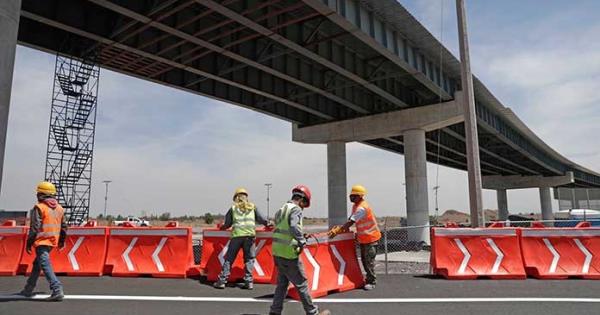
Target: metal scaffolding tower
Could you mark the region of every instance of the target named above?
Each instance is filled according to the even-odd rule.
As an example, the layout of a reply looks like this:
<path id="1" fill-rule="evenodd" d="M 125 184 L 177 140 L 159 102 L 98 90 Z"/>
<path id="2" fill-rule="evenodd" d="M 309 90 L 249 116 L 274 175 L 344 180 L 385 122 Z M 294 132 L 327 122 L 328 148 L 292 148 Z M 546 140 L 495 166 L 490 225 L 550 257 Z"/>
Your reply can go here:
<path id="1" fill-rule="evenodd" d="M 72 225 L 80 223 L 88 219 L 90 199 L 92 171 L 92 162 L 94 142 L 99 74 L 99 67 L 94 63 L 95 58 L 83 59 L 82 60 L 57 54 L 56 58 L 53 90 L 45 172 L 45 179 L 55 184 L 57 188 L 57 199 L 65 209 L 68 223 Z"/>

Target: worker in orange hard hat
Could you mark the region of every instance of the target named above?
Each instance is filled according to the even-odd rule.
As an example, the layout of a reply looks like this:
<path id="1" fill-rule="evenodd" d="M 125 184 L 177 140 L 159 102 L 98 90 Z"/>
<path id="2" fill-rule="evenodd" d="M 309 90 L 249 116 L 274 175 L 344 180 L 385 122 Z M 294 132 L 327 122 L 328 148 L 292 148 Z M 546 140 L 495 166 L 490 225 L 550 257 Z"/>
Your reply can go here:
<path id="1" fill-rule="evenodd" d="M 303 231 L 303 211 L 310 206 L 311 200 L 311 191 L 307 186 L 299 185 L 292 189 L 292 195 L 291 200 L 285 203 L 275 216 L 275 229 L 273 233 L 273 237 L 272 252 L 274 257 L 274 261 L 278 272 L 277 285 L 270 310 L 269 315 L 278 315 L 282 313 L 284 300 L 287 294 L 289 283 L 292 283 L 297 290 L 300 300 L 307 315 L 331 315 L 328 310 L 319 311 L 318 307 L 314 304 L 310 295 L 307 280 L 302 263 L 299 257 L 307 241 Z"/>
<path id="2" fill-rule="evenodd" d="M 31 254 L 33 247 L 36 255 L 31 274 L 27 281 L 25 288 L 19 293 L 24 296 L 29 297 L 34 295 L 33 291 L 37 283 L 41 271 L 43 271 L 46 278 L 50 286 L 51 294 L 47 300 L 52 301 L 61 301 L 64 297 L 63 286 L 54 273 L 50 259 L 50 253 L 52 249 L 56 247 L 63 248 L 66 236 L 66 231 L 67 227 L 64 215 L 64 210 L 55 198 L 57 192 L 55 185 L 49 182 L 41 182 L 36 186 L 37 202 L 30 213 L 30 228 L 27 240 L 26 249 L 27 253 Z"/>
<path id="3" fill-rule="evenodd" d="M 353 186 L 349 195 L 349 199 L 353 203 L 352 214 L 346 223 L 342 226 L 335 226 L 327 233 L 331 239 L 341 232 L 348 231 L 352 225 L 356 225 L 357 240 L 360 246 L 361 252 L 361 258 L 366 274 L 366 283 L 364 287 L 365 290 L 371 290 L 376 286 L 375 264 L 375 260 L 377 252 L 377 246 L 381 236 L 377 221 L 373 211 L 365 199 L 367 192 L 366 188 L 361 185 Z"/>

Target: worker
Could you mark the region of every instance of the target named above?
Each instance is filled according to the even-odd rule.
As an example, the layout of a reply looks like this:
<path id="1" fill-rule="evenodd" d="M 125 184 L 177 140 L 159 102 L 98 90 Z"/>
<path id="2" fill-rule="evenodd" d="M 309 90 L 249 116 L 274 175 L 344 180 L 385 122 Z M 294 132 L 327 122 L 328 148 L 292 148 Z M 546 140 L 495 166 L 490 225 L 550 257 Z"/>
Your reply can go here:
<path id="1" fill-rule="evenodd" d="M 248 193 L 246 189 L 242 188 L 238 188 L 233 195 L 233 204 L 227 212 L 225 218 L 225 222 L 220 228 L 222 231 L 232 227 L 231 238 L 223 264 L 222 270 L 213 286 L 218 289 L 224 289 L 226 285 L 231 271 L 231 267 L 240 249 L 243 249 L 243 253 L 245 268 L 244 284 L 242 285 L 242 289 L 253 290 L 253 272 L 255 257 L 255 238 L 256 234 L 255 229 L 257 223 L 267 226 L 272 226 L 267 219 L 263 217 L 254 204 L 248 201 Z"/>
<path id="2" fill-rule="evenodd" d="M 64 216 L 64 210 L 55 198 L 56 194 L 56 189 L 55 185 L 49 182 L 40 182 L 37 186 L 37 203 L 30 212 L 30 228 L 26 244 L 26 252 L 32 255 L 32 247 L 35 252 L 36 257 L 33 263 L 33 268 L 24 289 L 19 294 L 30 298 L 33 294 L 41 271 L 43 271 L 51 290 L 51 296 L 46 300 L 53 301 L 62 301 L 64 297 L 63 286 L 54 273 L 50 259 L 50 252 L 54 247 L 64 248 L 67 228 Z"/>
<path id="3" fill-rule="evenodd" d="M 331 314 L 328 310 L 320 312 L 318 308 L 313 302 L 308 290 L 308 283 L 305 275 L 304 268 L 299 256 L 306 244 L 306 238 L 303 232 L 303 209 L 309 208 L 311 200 L 311 193 L 309 187 L 300 185 L 293 188 L 291 200 L 285 203 L 275 216 L 275 229 L 273 235 L 272 252 L 274 257 L 274 261 L 278 272 L 277 283 L 269 315 L 278 315 L 282 313 L 284 300 L 287 294 L 288 288 L 290 281 L 296 288 L 306 314 L 311 315 L 322 314 Z"/>
<path id="4" fill-rule="evenodd" d="M 328 234 L 331 239 L 340 233 L 348 231 L 351 226 L 355 224 L 356 228 L 357 240 L 360 246 L 361 258 L 366 275 L 364 290 L 373 290 L 376 284 L 375 261 L 377 252 L 377 248 L 381 235 L 376 218 L 373 211 L 365 199 L 367 192 L 366 188 L 361 185 L 356 185 L 352 187 L 349 197 L 350 201 L 353 205 L 351 215 L 347 222 L 342 226 L 336 226 L 331 229 Z"/>

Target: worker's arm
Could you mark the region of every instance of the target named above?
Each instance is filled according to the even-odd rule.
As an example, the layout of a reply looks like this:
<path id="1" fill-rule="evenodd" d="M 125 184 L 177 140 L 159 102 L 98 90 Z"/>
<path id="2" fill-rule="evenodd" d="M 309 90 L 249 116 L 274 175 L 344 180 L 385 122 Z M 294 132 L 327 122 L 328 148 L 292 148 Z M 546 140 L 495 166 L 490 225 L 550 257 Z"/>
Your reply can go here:
<path id="1" fill-rule="evenodd" d="M 27 244 L 26 248 L 29 252 L 35 241 L 38 233 L 40 232 L 42 225 L 41 211 L 35 206 L 34 207 L 30 212 L 30 227 L 28 236 L 27 240 Z"/>
<path id="2" fill-rule="evenodd" d="M 365 208 L 361 207 L 359 207 L 350 217 L 348 221 L 343 227 L 346 230 L 355 223 L 365 217 L 367 213 Z"/>
<path id="3" fill-rule="evenodd" d="M 231 227 L 233 223 L 233 218 L 232 209 L 230 208 L 226 214 L 225 217 L 225 221 L 221 227 L 220 228 L 221 230 L 225 230 Z"/>
<path id="4" fill-rule="evenodd" d="M 303 213 L 302 215 L 302 210 L 298 207 L 294 207 L 291 211 L 289 218 L 290 231 L 293 237 L 298 243 L 302 248 L 306 243 L 306 239 L 305 239 L 301 225 L 302 219 Z"/>
<path id="5" fill-rule="evenodd" d="M 64 215 L 63 214 L 61 224 L 61 228 L 58 245 L 60 249 L 64 247 L 67 234 L 67 230 L 68 226 Z"/>
<path id="6" fill-rule="evenodd" d="M 259 211 L 257 207 L 255 210 L 255 222 L 262 225 L 267 226 L 271 225 L 270 224 L 270 223 L 267 218 L 266 220 L 265 218 L 260 211 Z"/>

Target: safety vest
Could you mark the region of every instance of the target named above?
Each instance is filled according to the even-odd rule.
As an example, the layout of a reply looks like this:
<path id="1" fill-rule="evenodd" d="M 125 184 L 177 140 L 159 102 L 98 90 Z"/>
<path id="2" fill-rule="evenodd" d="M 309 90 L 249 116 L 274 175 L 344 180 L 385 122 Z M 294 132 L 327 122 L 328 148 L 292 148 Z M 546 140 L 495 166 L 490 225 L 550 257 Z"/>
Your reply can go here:
<path id="1" fill-rule="evenodd" d="M 232 208 L 232 215 L 233 221 L 231 238 L 235 238 L 239 237 L 256 236 L 255 229 L 255 208 L 250 210 L 244 211 L 240 210 L 235 204 Z"/>
<path id="2" fill-rule="evenodd" d="M 353 215 L 358 209 L 362 207 L 366 210 L 366 215 L 361 219 L 355 222 L 357 233 L 357 238 L 359 243 L 363 244 L 367 244 L 372 243 L 377 241 L 381 238 L 381 234 L 374 214 L 367 202 L 363 200 L 359 203 L 354 203 L 352 210 Z"/>
<path id="3" fill-rule="evenodd" d="M 291 202 L 288 202 L 275 214 L 275 228 L 273 234 L 272 252 L 274 256 L 290 259 L 297 259 L 299 255 L 298 250 L 298 243 L 293 236 L 289 223 L 290 215 L 293 209 L 299 206 Z M 303 227 L 302 219 L 299 224 L 301 229 Z"/>
<path id="4" fill-rule="evenodd" d="M 57 247 L 59 240 L 64 210 L 59 204 L 55 209 L 50 208 L 47 204 L 40 202 L 35 206 L 41 211 L 42 226 L 40 230 L 37 234 L 34 246 L 46 246 Z"/>

